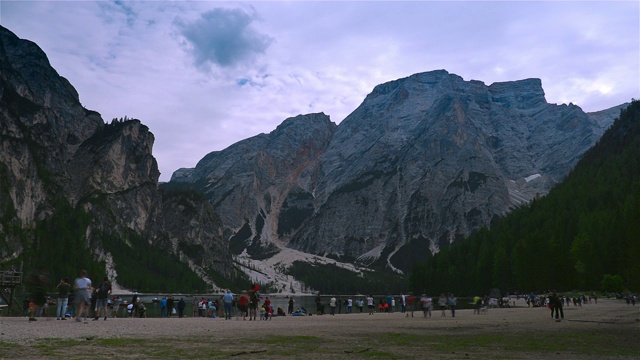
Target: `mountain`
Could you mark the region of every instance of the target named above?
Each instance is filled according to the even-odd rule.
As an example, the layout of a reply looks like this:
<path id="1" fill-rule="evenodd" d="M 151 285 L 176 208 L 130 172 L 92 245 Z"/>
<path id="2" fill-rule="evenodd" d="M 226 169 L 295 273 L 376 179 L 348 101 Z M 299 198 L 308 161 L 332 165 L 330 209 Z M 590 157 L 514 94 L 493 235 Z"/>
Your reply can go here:
<path id="1" fill-rule="evenodd" d="M 124 288 L 142 291 L 200 291 L 223 286 L 241 290 L 250 280 L 260 282 L 265 290 L 297 292 L 313 290 L 313 279 L 322 276 L 345 292 L 356 282 L 369 289 L 403 285 L 398 275 L 373 271 L 406 273 L 412 265 L 544 194 L 567 175 L 584 152 L 596 142 L 611 123 L 619 108 L 586 115 L 578 106 L 547 104 L 538 78 L 487 85 L 479 81 L 468 81 L 442 70 L 418 74 L 376 86 L 359 107 L 337 126 L 323 112 L 290 117 L 269 134 L 261 134 L 205 156 L 193 169 L 177 169 L 169 183 L 158 185 L 158 166 L 152 154 L 154 135 L 137 119 L 114 119 L 107 124 L 97 112 L 83 108 L 74 87 L 54 70 L 40 47 L 0 26 L 0 267 L 24 264 L 24 270 L 49 273 L 52 277 L 72 276 L 84 267 L 96 280 L 104 274 Z"/>
<path id="2" fill-rule="evenodd" d="M 640 264 L 637 260 L 640 254 L 640 101 L 634 100 L 604 134 L 595 146 L 588 150 L 563 182 L 551 190 L 547 196 L 536 200 L 530 205 L 516 210 L 503 219 L 442 251 L 415 267 L 411 276 L 411 286 L 415 291 L 437 293 L 445 290 L 470 295 L 481 295 L 496 287 L 502 291 L 519 292 L 569 291 L 577 288 L 611 292 L 634 291 L 640 287 Z"/>
<path id="3" fill-rule="evenodd" d="M 336 127 L 325 114 L 301 115 L 287 120 L 272 132 L 241 141 L 226 149 L 208 154 L 192 169 L 180 169 L 173 174 L 171 182 L 189 185 L 202 193 L 222 219 L 225 236 L 233 252 L 255 260 L 263 260 L 283 251 L 294 250 L 371 268 L 388 268 L 405 273 L 413 264 L 457 239 L 461 239 L 549 190 L 566 176 L 586 150 L 593 146 L 618 113 L 619 108 L 588 115 L 575 105 L 547 104 L 539 78 L 486 85 L 479 81 L 468 81 L 442 70 L 415 75 L 376 86 L 359 107 Z"/>
<path id="4" fill-rule="evenodd" d="M 203 278 L 211 285 L 215 277 L 234 278 L 234 264 L 222 236 L 222 225 L 208 203 L 204 199 L 179 192 L 158 190 L 159 171 L 152 151 L 154 136 L 139 120 L 115 120 L 107 125 L 98 113 L 84 108 L 74 87 L 52 68 L 44 52 L 34 43 L 17 37 L 7 29 L 0 27 L 0 180 L 0 262 L 24 262 L 25 270 L 43 269 L 55 276 L 74 276 L 81 267 L 92 269 L 94 278 L 108 273 L 111 279 L 128 288 L 149 289 L 155 287 L 145 277 L 157 278 L 166 288 L 204 289 Z"/>

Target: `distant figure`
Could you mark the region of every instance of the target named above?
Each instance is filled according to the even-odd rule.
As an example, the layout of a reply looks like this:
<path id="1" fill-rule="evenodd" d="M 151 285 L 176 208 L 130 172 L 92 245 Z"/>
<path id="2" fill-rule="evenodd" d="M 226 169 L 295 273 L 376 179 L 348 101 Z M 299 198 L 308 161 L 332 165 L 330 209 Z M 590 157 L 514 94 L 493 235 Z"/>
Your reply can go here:
<path id="1" fill-rule="evenodd" d="M 94 320 L 98 320 L 101 316 L 104 316 L 104 320 L 107 321 L 107 315 L 108 311 L 107 304 L 110 293 L 111 295 L 112 288 L 110 283 L 107 277 L 103 277 L 103 281 L 97 289 L 96 300 L 96 312 Z"/>
<path id="2" fill-rule="evenodd" d="M 49 276 L 42 272 L 35 272 L 25 279 L 25 284 L 30 294 L 29 313 L 29 321 L 36 321 L 36 316 L 40 307 L 45 307 L 47 303 L 47 297 L 46 295 L 47 289 L 50 285 Z"/>
<path id="3" fill-rule="evenodd" d="M 120 296 L 116 296 L 112 298 L 113 304 L 112 317 L 118 317 L 119 313 L 120 313 L 120 308 L 123 300 L 122 299 Z"/>
<path id="4" fill-rule="evenodd" d="M 474 310 L 474 314 L 480 314 L 483 302 L 482 298 L 480 296 L 476 296 L 473 298 Z"/>
<path id="5" fill-rule="evenodd" d="M 240 313 L 243 317 L 243 321 L 244 319 L 245 321 L 248 314 L 249 302 L 249 297 L 247 293 L 247 291 L 243 291 L 243 292 L 240 296 L 238 302 L 238 309 Z"/>
<path id="6" fill-rule="evenodd" d="M 160 301 L 160 317 L 163 318 L 167 316 L 167 299 L 165 295 Z"/>
<path id="7" fill-rule="evenodd" d="M 554 317 L 554 312 L 555 314 L 555 321 L 559 321 L 564 318 L 562 297 L 560 297 L 555 293 L 557 292 L 552 292 L 552 293 L 549 298 L 549 304 L 551 308 L 551 316 Z"/>
<path id="8" fill-rule="evenodd" d="M 81 323 L 83 316 L 85 321 L 89 310 L 88 307 L 90 303 L 91 299 L 92 287 L 92 281 L 88 278 L 88 274 L 86 270 L 80 270 L 79 277 L 75 279 L 74 286 L 76 293 L 74 298 L 74 302 L 76 306 L 76 321 Z"/>
<path id="9" fill-rule="evenodd" d="M 183 298 L 180 298 L 179 302 L 178 300 L 177 310 L 179 318 L 181 318 L 184 316 L 184 312 L 186 305 L 186 304 Z"/>
<path id="10" fill-rule="evenodd" d="M 139 301 L 137 308 L 138 313 L 138 317 L 142 318 L 146 318 L 146 307 L 142 301 Z"/>
<path id="11" fill-rule="evenodd" d="M 138 309 L 137 304 L 139 299 L 138 292 L 136 291 L 134 291 L 131 303 L 133 306 L 132 310 L 131 317 L 137 317 L 137 311 Z"/>
<path id="12" fill-rule="evenodd" d="M 441 317 L 446 317 L 446 313 L 447 305 L 448 300 L 445 294 L 443 294 L 445 293 L 441 294 L 438 300 L 438 305 L 441 311 Z"/>
<path id="13" fill-rule="evenodd" d="M 288 301 L 288 310 L 287 312 L 290 316 L 293 312 L 294 310 L 294 304 L 295 302 L 293 298 L 290 298 Z"/>
<path id="14" fill-rule="evenodd" d="M 192 317 L 194 318 L 198 316 L 201 311 L 200 308 L 200 303 L 195 296 L 192 302 Z"/>
<path id="15" fill-rule="evenodd" d="M 411 293 L 410 293 L 406 300 L 407 302 L 408 309 L 409 309 L 411 313 L 411 317 L 414 317 L 414 313 L 416 300 L 415 296 Z M 407 317 L 409 317 L 409 313 L 407 311 L 406 316 Z"/>
<path id="16" fill-rule="evenodd" d="M 171 317 L 171 315 L 175 314 L 174 305 L 174 301 L 175 303 L 173 296 L 169 296 L 167 300 L 167 316 L 170 317 Z"/>
<path id="17" fill-rule="evenodd" d="M 369 315 L 373 315 L 375 311 L 375 308 L 374 299 L 372 295 L 369 295 L 366 299 L 369 312 Z"/>
<path id="18" fill-rule="evenodd" d="M 66 314 L 68 302 L 68 298 L 71 287 L 68 278 L 62 278 L 60 282 L 57 286 L 58 296 L 57 301 L 56 320 L 66 320 L 65 314 Z"/>
<path id="19" fill-rule="evenodd" d="M 335 315 L 336 305 L 337 300 L 336 299 L 334 295 L 330 300 L 330 313 L 333 317 Z"/>
<path id="20" fill-rule="evenodd" d="M 249 320 L 257 320 L 257 315 L 260 298 L 258 294 L 259 289 L 255 284 L 254 287 L 248 292 L 249 296 Z"/>
<path id="21" fill-rule="evenodd" d="M 317 314 L 317 315 L 321 315 L 324 313 L 320 293 L 318 293 L 315 299 Z"/>
<path id="22" fill-rule="evenodd" d="M 232 293 L 230 289 L 227 289 L 225 294 L 223 296 L 223 303 L 225 316 L 225 320 L 230 320 L 232 315 L 232 307 L 234 298 Z"/>
<path id="23" fill-rule="evenodd" d="M 450 308 L 452 316 L 453 317 L 455 317 L 455 312 L 457 305 L 457 299 L 454 294 L 450 294 L 450 295 L 448 299 L 448 304 Z"/>

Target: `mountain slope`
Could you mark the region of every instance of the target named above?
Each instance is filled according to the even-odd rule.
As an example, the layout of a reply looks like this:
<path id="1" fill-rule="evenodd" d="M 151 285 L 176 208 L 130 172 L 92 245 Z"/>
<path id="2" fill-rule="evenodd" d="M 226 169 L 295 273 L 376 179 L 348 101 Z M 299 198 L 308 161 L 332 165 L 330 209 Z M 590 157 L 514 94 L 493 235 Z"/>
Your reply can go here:
<path id="1" fill-rule="evenodd" d="M 308 125 L 307 115 L 286 120 L 284 124 L 305 130 L 281 136 L 279 143 L 269 139 L 280 136 L 281 129 L 240 142 L 225 150 L 208 154 L 194 169 L 182 169 L 173 174 L 172 183 L 187 182 L 200 190 L 223 218 L 225 235 L 237 255 L 246 250 L 255 260 L 270 257 L 284 247 L 333 258 L 348 263 L 405 271 L 414 263 L 456 239 L 462 238 L 548 190 L 566 175 L 586 150 L 593 145 L 614 117 L 610 110 L 590 116 L 574 105 L 547 104 L 539 78 L 486 85 L 479 81 L 465 81 L 459 76 L 440 70 L 415 75 L 377 86 L 361 105 L 332 131 L 323 128 L 318 136 L 317 127 Z M 311 153 L 291 151 L 312 140 L 315 151 Z M 285 167 L 276 154 L 287 153 Z M 279 161 L 255 161 L 275 158 Z"/>
<path id="2" fill-rule="evenodd" d="M 517 211 L 492 226 L 490 230 L 484 229 L 475 235 L 444 250 L 414 269 L 411 277 L 414 290 L 435 293 L 445 290 L 473 294 L 483 294 L 493 287 L 511 291 L 571 290 L 576 288 L 613 291 L 606 288 L 606 277 L 620 276 L 622 285 L 631 290 L 640 288 L 638 259 L 640 252 L 640 102 L 636 100 L 621 113 L 619 118 L 604 134 L 598 143 L 588 151 L 562 183 L 550 191 L 548 195 Z"/>
<path id="3" fill-rule="evenodd" d="M 227 243 L 222 241 L 221 224 L 210 221 L 183 226 L 181 211 L 170 206 L 180 195 L 165 193 L 166 201 L 158 190 L 159 171 L 152 151 L 154 136 L 139 120 L 115 120 L 106 125 L 100 115 L 83 107 L 74 88 L 51 67 L 46 56 L 36 44 L 19 38 L 5 28 L 0 27 L 0 159 L 0 262 L 18 264 L 23 261 L 26 271 L 45 271 L 55 277 L 73 277 L 80 268 L 88 268 L 95 279 L 108 274 L 111 280 L 131 289 L 146 290 L 203 290 L 213 284 L 213 278 L 233 278 L 234 268 Z M 208 220 L 213 218 L 210 205 L 201 199 L 190 200 L 191 207 L 179 208 Z M 205 259 L 184 249 L 191 249 L 191 245 L 204 248 Z"/>

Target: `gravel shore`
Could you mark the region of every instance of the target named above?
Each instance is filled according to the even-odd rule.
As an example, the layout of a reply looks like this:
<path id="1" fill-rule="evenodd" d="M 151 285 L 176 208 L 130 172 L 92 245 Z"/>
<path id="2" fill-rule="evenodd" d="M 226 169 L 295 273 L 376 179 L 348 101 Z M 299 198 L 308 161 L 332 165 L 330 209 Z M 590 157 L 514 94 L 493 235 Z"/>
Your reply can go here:
<path id="1" fill-rule="evenodd" d="M 7 352 L 5 357 L 0 350 L 0 359 L 32 357 L 43 357 L 35 345 L 65 340 L 78 341 L 88 348 L 99 346 L 97 340 L 112 339 L 144 339 L 152 339 L 151 343 L 164 339 L 179 351 L 190 351 L 179 346 L 192 347 L 206 343 L 221 351 L 239 351 L 244 343 L 252 343 L 253 348 L 264 352 L 262 356 L 251 354 L 255 358 L 272 358 L 261 346 L 270 338 L 304 339 L 309 337 L 333 346 L 343 353 L 350 351 L 352 346 L 385 338 L 389 334 L 416 339 L 425 339 L 422 347 L 398 347 L 391 349 L 397 358 L 414 357 L 432 349 L 428 339 L 441 336 L 462 338 L 507 337 L 526 340 L 533 334 L 556 334 L 560 337 L 605 334 L 609 340 L 604 345 L 615 350 L 618 345 L 631 350 L 632 358 L 640 354 L 640 313 L 640 306 L 629 306 L 622 301 L 605 299 L 593 304 L 564 307 L 565 320 L 558 322 L 552 319 L 548 308 L 530 308 L 521 300 L 516 307 L 491 309 L 477 316 L 472 310 L 458 310 L 454 319 L 448 310 L 443 318 L 440 311 L 433 311 L 431 317 L 423 317 L 422 312 L 415 312 L 413 317 L 401 313 L 349 314 L 298 317 L 290 316 L 278 317 L 265 321 L 252 321 L 235 318 L 228 320 L 221 318 L 111 318 L 104 320 L 77 322 L 72 319 L 64 321 L 53 318 L 40 318 L 32 323 L 23 317 L 0 317 L 0 349 Z M 549 353 L 536 357 L 536 353 L 504 353 L 503 349 L 493 349 L 482 346 L 482 358 L 490 357 L 494 354 L 513 358 L 543 358 Z M 136 358 L 155 358 L 144 354 L 148 346 L 138 345 L 130 355 Z M 305 354 L 305 358 L 328 358 L 324 350 L 319 353 Z M 585 358 L 583 353 L 557 353 L 567 358 Z M 61 356 L 77 356 L 74 349 L 70 349 Z M 603 356 L 592 356 L 588 359 L 599 359 Z"/>

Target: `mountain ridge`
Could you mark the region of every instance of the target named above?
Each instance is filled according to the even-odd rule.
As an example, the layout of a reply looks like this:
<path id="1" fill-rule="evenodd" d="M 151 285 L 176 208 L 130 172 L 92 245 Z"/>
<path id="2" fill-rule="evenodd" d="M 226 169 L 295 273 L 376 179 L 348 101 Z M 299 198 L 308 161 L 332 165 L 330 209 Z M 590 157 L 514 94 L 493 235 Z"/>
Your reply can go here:
<path id="1" fill-rule="evenodd" d="M 600 112 L 598 121 L 575 105 L 547 104 L 540 79 L 528 79 L 487 85 L 477 80 L 467 81 L 443 69 L 413 75 L 376 86 L 359 107 L 338 125 L 322 154 L 301 172 L 302 176 L 290 173 L 280 178 L 269 168 L 255 168 L 256 182 L 266 181 L 287 183 L 292 192 L 268 193 L 279 200 L 277 208 L 246 206 L 244 216 L 233 216 L 231 222 L 225 222 L 225 234 L 238 250 L 254 248 L 254 254 L 266 249 L 272 253 L 283 246 L 312 254 L 328 256 L 339 260 L 406 271 L 411 263 L 393 263 L 392 258 L 419 252 L 436 252 L 441 245 L 465 236 L 539 195 L 543 195 L 564 177 L 584 151 L 590 147 L 613 119 L 615 108 Z M 234 194 L 232 177 L 224 177 L 224 169 L 205 169 L 207 165 L 201 162 L 190 172 L 219 171 L 215 181 L 227 184 L 226 190 L 211 192 L 210 200 L 219 213 L 234 213 L 217 194 Z M 279 223 L 286 224 L 286 231 L 273 231 L 279 224 L 271 221 L 269 231 L 264 231 L 264 218 L 280 217 Z M 207 184 L 212 179 L 203 175 L 199 190 L 206 194 L 213 190 Z M 225 153 L 226 149 L 204 156 L 209 161 Z M 232 146 L 245 146 L 248 152 L 254 151 L 248 143 L 241 141 Z M 413 241 L 415 251 L 401 250 Z M 264 171 L 273 175 L 267 180 L 259 176 Z M 178 171 L 171 180 L 180 182 Z M 259 198 L 266 194 L 258 192 L 252 196 Z"/>

